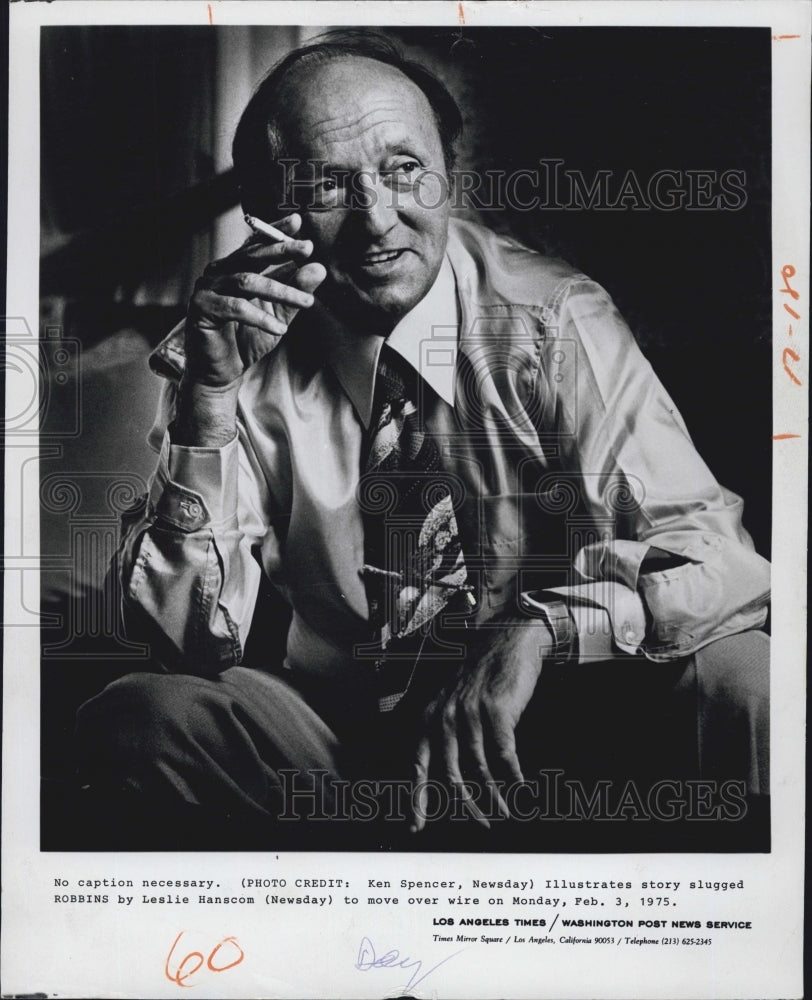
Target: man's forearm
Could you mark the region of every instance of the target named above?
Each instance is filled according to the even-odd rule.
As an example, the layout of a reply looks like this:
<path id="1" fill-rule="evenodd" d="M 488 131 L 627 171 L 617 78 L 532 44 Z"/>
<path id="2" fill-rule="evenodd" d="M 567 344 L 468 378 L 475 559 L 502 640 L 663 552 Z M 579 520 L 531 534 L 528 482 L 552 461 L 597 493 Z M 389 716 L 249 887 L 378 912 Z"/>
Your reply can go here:
<path id="1" fill-rule="evenodd" d="M 237 434 L 237 402 L 241 377 L 225 387 L 212 387 L 182 380 L 179 387 L 175 420 L 170 429 L 171 443 L 191 447 L 221 448 L 231 442 Z"/>
<path id="2" fill-rule="evenodd" d="M 123 614 L 129 634 L 152 643 L 165 668 L 210 677 L 240 662 L 243 643 L 250 627 L 261 571 L 252 554 L 252 546 L 262 531 L 262 523 L 246 514 L 247 528 L 240 519 L 239 496 L 244 494 L 248 513 L 258 508 L 255 485 L 249 475 L 239 482 L 241 445 L 234 429 L 235 387 L 229 393 L 192 393 L 203 405 L 188 411 L 190 420 L 170 425 L 176 436 L 165 436 L 146 502 L 124 516 L 119 559 Z"/>

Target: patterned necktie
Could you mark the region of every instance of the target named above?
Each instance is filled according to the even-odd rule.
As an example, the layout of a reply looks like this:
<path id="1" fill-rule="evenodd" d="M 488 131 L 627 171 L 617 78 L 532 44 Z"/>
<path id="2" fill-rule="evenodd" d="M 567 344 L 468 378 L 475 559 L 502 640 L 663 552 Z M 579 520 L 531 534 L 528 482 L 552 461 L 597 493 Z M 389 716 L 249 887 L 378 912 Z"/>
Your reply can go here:
<path id="1" fill-rule="evenodd" d="M 408 688 L 420 646 L 420 638 L 430 630 L 432 621 L 456 594 L 465 594 L 469 608 L 474 604 L 461 547 L 448 477 L 442 472 L 440 452 L 435 441 L 422 429 L 416 404 L 417 376 L 395 352 L 384 343 L 378 365 L 371 421 L 371 438 L 359 490 L 365 538 L 363 575 L 370 609 L 370 622 L 377 631 L 381 656 L 376 661 L 379 709 L 384 712 L 393 709 Z M 416 655 L 408 656 L 400 650 L 410 650 Z"/>

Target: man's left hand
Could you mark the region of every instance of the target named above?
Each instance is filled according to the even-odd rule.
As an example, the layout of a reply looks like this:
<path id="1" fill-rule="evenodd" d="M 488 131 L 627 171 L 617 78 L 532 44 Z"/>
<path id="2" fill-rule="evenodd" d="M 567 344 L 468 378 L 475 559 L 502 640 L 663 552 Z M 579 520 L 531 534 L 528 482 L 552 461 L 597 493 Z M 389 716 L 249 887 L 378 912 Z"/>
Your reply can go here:
<path id="1" fill-rule="evenodd" d="M 491 825 L 474 801 L 463 775 L 487 791 L 490 800 L 506 818 L 511 815 L 492 775 L 518 782 L 524 781 L 516 750 L 515 729 L 535 689 L 544 660 L 552 650 L 552 638 L 544 622 L 518 618 L 480 629 L 473 649 L 453 679 L 430 704 L 423 717 L 424 731 L 416 749 L 412 831 L 419 832 L 425 825 L 425 804 L 430 767 L 462 796 L 471 815 L 486 827 Z"/>

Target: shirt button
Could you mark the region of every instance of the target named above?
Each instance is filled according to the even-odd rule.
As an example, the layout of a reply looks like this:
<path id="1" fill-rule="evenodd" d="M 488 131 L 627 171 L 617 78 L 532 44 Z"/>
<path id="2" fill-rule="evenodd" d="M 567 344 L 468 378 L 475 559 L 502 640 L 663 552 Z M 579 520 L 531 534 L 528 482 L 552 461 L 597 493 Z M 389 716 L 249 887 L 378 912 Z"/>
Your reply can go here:
<path id="1" fill-rule="evenodd" d="M 623 635 L 626 642 L 630 644 L 636 642 L 637 638 L 636 632 L 631 623 L 628 622 L 623 625 Z"/>
<path id="2" fill-rule="evenodd" d="M 202 513 L 202 509 L 199 504 L 193 503 L 188 506 L 187 512 L 187 516 L 195 518 L 199 517 Z"/>

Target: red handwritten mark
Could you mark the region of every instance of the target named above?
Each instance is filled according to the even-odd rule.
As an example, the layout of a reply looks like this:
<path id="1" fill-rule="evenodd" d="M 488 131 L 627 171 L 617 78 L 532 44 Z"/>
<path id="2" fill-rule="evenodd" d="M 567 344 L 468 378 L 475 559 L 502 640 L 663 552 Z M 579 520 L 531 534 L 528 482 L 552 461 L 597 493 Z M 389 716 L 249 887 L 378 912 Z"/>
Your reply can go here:
<path id="1" fill-rule="evenodd" d="M 459 23 L 464 26 L 465 23 L 465 18 L 463 6 L 461 0 L 459 0 L 458 5 L 458 13 Z"/>
<path id="2" fill-rule="evenodd" d="M 796 275 L 796 270 L 794 266 L 790 264 L 782 266 L 781 275 L 784 281 L 784 287 L 780 289 L 780 292 L 784 294 L 789 294 L 796 302 L 800 297 L 800 293 L 791 287 L 788 280 Z"/>
<path id="3" fill-rule="evenodd" d="M 165 975 L 168 980 L 181 987 L 188 987 L 195 984 L 185 982 L 196 974 L 204 965 L 212 972 L 219 973 L 232 968 L 241 963 L 244 958 L 244 954 L 235 937 L 230 936 L 223 939 L 212 949 L 207 960 L 200 951 L 192 951 L 184 957 L 172 972 L 170 967 L 176 947 L 185 932 L 181 931 L 174 941 L 165 961 Z M 228 945 L 236 949 L 240 953 L 234 960 L 224 965 L 215 965 L 214 960 L 216 955 L 224 945 Z M 187 963 L 196 960 L 197 964 L 191 969 L 186 969 Z"/>
<path id="4" fill-rule="evenodd" d="M 211 4 L 207 4 L 208 17 L 210 25 L 211 24 L 213 24 L 213 14 Z"/>
<path id="5" fill-rule="evenodd" d="M 782 267 L 781 274 L 784 282 L 784 286 L 778 290 L 783 294 L 788 294 L 792 299 L 797 301 L 800 297 L 800 293 L 790 286 L 789 279 L 795 276 L 796 270 L 793 265 L 787 264 Z M 787 304 L 783 303 L 784 309 L 797 320 L 801 318 L 799 314 Z M 792 334 L 792 328 L 790 327 L 789 333 Z"/>
<path id="6" fill-rule="evenodd" d="M 244 953 L 237 942 L 235 937 L 231 936 L 225 938 L 215 946 L 207 960 L 207 966 L 211 971 L 219 973 L 234 967 L 242 962 L 244 958 Z M 214 966 L 213 961 L 214 957 L 221 948 L 227 944 L 232 945 L 239 953 L 238 957 L 233 961 L 221 966 Z"/>
<path id="7" fill-rule="evenodd" d="M 790 280 L 796 276 L 796 268 L 791 264 L 785 264 L 781 269 L 781 276 L 783 280 L 783 287 L 779 288 L 780 293 L 787 295 L 794 301 L 800 300 L 800 293 L 790 285 Z M 788 359 L 797 363 L 801 362 L 801 357 L 792 347 L 786 346 L 782 352 L 782 362 L 784 370 L 792 382 L 800 387 L 803 383 L 791 368 Z M 774 441 L 800 438 L 801 435 L 794 433 L 782 433 L 773 435 Z M 801 315 L 784 302 L 782 307 L 796 320 L 801 320 Z M 788 337 L 793 337 L 793 329 L 792 324 L 788 324 L 787 333 Z"/>
<path id="8" fill-rule="evenodd" d="M 800 293 L 790 285 L 790 281 L 797 273 L 795 267 L 791 264 L 785 264 L 781 270 L 781 276 L 783 280 L 783 287 L 779 288 L 779 293 L 788 295 L 795 301 L 800 300 Z M 791 347 L 785 347 L 782 354 L 782 361 L 785 372 L 795 384 L 800 386 L 803 384 L 790 368 L 787 359 L 789 358 L 796 362 L 800 362 L 800 356 Z M 782 307 L 796 320 L 800 320 L 802 316 L 785 302 Z M 793 335 L 792 325 L 788 323 L 788 337 Z"/>
<path id="9" fill-rule="evenodd" d="M 802 36 L 799 34 L 784 34 L 782 35 L 772 35 L 772 40 L 777 40 L 796 39 Z"/>
<path id="10" fill-rule="evenodd" d="M 787 347 L 783 349 L 782 360 L 784 369 L 793 382 L 794 382 L 801 387 L 802 383 L 790 368 L 787 362 L 788 355 L 793 361 L 798 362 L 800 361 L 800 356 L 791 348 Z"/>
<path id="11" fill-rule="evenodd" d="M 185 980 L 195 974 L 205 962 L 204 956 L 199 952 L 192 952 L 185 956 L 176 969 L 174 974 L 170 974 L 170 964 L 175 948 L 183 935 L 184 931 L 181 931 L 176 938 L 167 956 L 165 964 L 165 975 L 168 980 L 175 983 L 179 986 L 186 986 Z M 190 972 L 184 972 L 184 968 L 189 960 L 195 958 L 199 959 L 198 963 Z"/>

